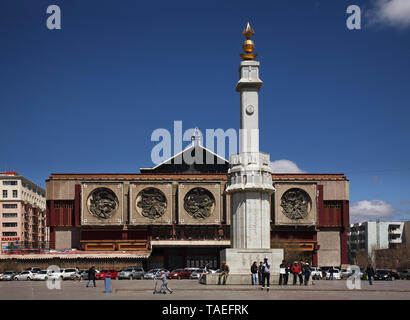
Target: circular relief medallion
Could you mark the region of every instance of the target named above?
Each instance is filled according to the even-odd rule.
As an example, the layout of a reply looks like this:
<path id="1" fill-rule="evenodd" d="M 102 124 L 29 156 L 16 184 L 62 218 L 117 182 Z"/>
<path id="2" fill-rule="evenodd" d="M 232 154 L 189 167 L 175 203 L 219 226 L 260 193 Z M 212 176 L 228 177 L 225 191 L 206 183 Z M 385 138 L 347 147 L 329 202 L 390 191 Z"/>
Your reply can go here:
<path id="1" fill-rule="evenodd" d="M 119 202 L 117 197 L 113 191 L 107 188 L 102 187 L 96 189 L 92 191 L 88 197 L 87 202 L 88 209 L 90 213 L 94 216 L 98 218 L 105 219 L 111 218 L 116 211 L 119 205 Z"/>
<path id="2" fill-rule="evenodd" d="M 196 219 L 205 219 L 209 217 L 213 212 L 215 205 L 215 201 L 214 197 L 211 192 L 206 189 L 199 187 L 191 189 L 185 196 L 184 199 L 184 207 L 187 212 L 191 216 Z"/>
<path id="3" fill-rule="evenodd" d="M 167 201 L 165 196 L 163 192 L 159 189 L 150 187 L 142 190 L 137 196 L 136 201 L 136 207 L 138 212 L 143 216 L 149 219 L 157 219 L 164 215 L 166 211 L 167 205 Z"/>
<path id="4" fill-rule="evenodd" d="M 291 188 L 284 193 L 281 199 L 281 204 L 280 204 L 282 211 L 287 218 L 294 220 L 298 220 L 306 218 L 309 213 L 311 209 L 312 204 L 310 196 L 303 190 L 298 188 Z"/>

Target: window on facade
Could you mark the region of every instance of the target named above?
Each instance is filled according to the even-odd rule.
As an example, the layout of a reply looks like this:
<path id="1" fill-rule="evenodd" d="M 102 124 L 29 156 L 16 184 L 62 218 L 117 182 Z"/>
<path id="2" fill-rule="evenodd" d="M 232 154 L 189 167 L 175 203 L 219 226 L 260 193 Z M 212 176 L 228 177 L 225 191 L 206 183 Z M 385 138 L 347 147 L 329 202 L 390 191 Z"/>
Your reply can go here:
<path id="1" fill-rule="evenodd" d="M 17 208 L 17 204 L 3 204 L 3 208 L 10 209 L 8 208 L 13 208 L 13 209 Z"/>
<path id="2" fill-rule="evenodd" d="M 7 190 L 3 190 L 3 198 L 7 198 L 8 194 L 8 191 Z"/>
<path id="3" fill-rule="evenodd" d="M 13 198 L 17 198 L 18 196 L 18 190 L 13 190 Z"/>
<path id="4" fill-rule="evenodd" d="M 3 181 L 3 185 L 17 185 L 17 181 Z"/>
<path id="5" fill-rule="evenodd" d="M 1 226 L 6 227 L 17 227 L 17 222 L 6 222 L 1 224 L 3 225 Z"/>
<path id="6" fill-rule="evenodd" d="M 324 201 L 324 208 L 340 208 L 342 207 L 342 203 L 339 201 L 335 201 L 332 200 L 328 201 Z"/>
<path id="7" fill-rule="evenodd" d="M 5 237 L 17 236 L 17 232 L 2 232 L 2 236 Z"/>
<path id="8" fill-rule="evenodd" d="M 17 213 L 3 213 L 3 218 L 13 218 L 17 217 Z"/>

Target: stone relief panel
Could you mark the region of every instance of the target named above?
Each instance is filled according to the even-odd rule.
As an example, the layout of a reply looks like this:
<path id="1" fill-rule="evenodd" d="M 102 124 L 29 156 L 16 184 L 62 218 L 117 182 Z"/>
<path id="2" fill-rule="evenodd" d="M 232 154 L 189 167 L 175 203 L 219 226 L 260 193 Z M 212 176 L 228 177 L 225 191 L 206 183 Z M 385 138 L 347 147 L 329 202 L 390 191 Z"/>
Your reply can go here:
<path id="1" fill-rule="evenodd" d="M 179 224 L 191 224 L 195 225 L 200 224 L 221 224 L 221 187 L 220 183 L 203 184 L 187 183 L 180 183 L 178 187 L 179 221 Z"/>
<path id="2" fill-rule="evenodd" d="M 82 184 L 82 196 L 81 223 L 84 225 L 120 225 L 124 223 L 123 205 L 124 193 L 124 187 L 122 183 L 102 183 L 86 182 Z"/>
<path id="3" fill-rule="evenodd" d="M 317 222 L 317 187 L 316 183 L 299 183 L 297 182 L 289 183 L 283 182 L 285 183 L 275 183 L 274 186 L 276 190 L 274 196 L 275 201 L 274 210 L 274 220 L 276 225 L 315 225 Z"/>
<path id="4" fill-rule="evenodd" d="M 156 184 L 148 183 L 132 183 L 130 186 L 130 205 L 129 203 L 130 211 L 130 225 L 149 224 L 172 224 L 173 218 L 172 207 L 173 203 L 172 198 L 172 185 L 161 183 Z"/>
<path id="5" fill-rule="evenodd" d="M 310 197 L 303 189 L 297 188 L 293 188 L 286 191 L 282 196 L 280 205 L 282 213 L 287 217 L 292 220 L 296 220 L 305 219 L 309 213 L 312 206 L 312 202 Z"/>

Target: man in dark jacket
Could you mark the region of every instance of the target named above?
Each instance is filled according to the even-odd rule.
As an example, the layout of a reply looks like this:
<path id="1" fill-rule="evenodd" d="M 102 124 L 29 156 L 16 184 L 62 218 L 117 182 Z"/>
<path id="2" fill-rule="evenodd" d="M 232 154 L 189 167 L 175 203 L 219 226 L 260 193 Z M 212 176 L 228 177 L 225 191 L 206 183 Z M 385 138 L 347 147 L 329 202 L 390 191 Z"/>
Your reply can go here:
<path id="1" fill-rule="evenodd" d="M 88 271 L 88 280 L 86 286 L 87 287 L 88 287 L 91 280 L 93 281 L 93 286 L 96 287 L 95 276 L 96 273 L 95 268 L 93 265 Z"/>
<path id="2" fill-rule="evenodd" d="M 257 285 L 257 278 L 258 268 L 257 263 L 258 262 L 254 261 L 251 267 L 252 283 L 252 285 Z"/>
<path id="3" fill-rule="evenodd" d="M 373 268 L 369 263 L 366 270 L 367 277 L 368 275 L 369 284 L 372 285 L 373 285 L 373 281 L 375 273 L 374 269 Z"/>
<path id="4" fill-rule="evenodd" d="M 305 263 L 303 267 L 304 281 L 305 286 L 306 286 L 309 280 L 311 273 L 311 272 L 310 268 L 309 263 Z"/>
<path id="5" fill-rule="evenodd" d="M 270 267 L 271 267 L 269 263 L 268 262 L 268 258 L 264 258 L 264 262 L 262 268 L 262 283 L 261 290 L 263 290 L 265 285 L 265 281 L 266 279 L 267 287 L 267 291 L 269 291 L 270 287 Z"/>
<path id="6" fill-rule="evenodd" d="M 264 262 L 260 261 L 260 265 L 258 267 L 258 273 L 259 285 L 262 285 L 262 273 L 263 263 Z"/>

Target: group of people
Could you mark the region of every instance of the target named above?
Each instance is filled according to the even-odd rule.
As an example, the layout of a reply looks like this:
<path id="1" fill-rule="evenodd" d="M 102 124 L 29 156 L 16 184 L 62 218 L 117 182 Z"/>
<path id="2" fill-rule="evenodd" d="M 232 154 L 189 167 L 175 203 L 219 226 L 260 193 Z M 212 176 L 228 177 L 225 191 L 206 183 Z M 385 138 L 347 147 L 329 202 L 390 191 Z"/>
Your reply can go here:
<path id="1" fill-rule="evenodd" d="M 295 261 L 293 264 L 289 265 L 283 260 L 279 267 L 279 285 L 287 285 L 289 278 L 289 274 L 293 274 L 293 285 L 297 285 L 297 280 L 299 279 L 300 285 L 307 285 L 310 278 L 311 272 L 310 268 L 309 263 L 299 262 Z M 260 285 L 262 291 L 265 286 L 265 281 L 267 284 L 267 289 L 269 292 L 270 276 L 270 265 L 266 257 L 263 262 L 261 261 L 258 266 L 256 261 L 254 261 L 251 267 L 252 285 Z"/>

